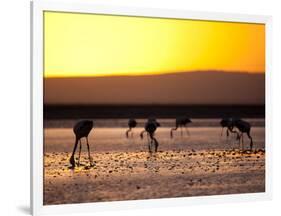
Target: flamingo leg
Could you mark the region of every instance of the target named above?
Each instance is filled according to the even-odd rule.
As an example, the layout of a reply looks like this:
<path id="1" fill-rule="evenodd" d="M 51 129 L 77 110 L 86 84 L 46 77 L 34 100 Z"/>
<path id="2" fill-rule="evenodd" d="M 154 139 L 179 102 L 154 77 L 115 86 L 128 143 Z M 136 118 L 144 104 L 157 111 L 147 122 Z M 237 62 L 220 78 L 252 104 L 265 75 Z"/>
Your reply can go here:
<path id="1" fill-rule="evenodd" d="M 252 138 L 250 134 L 250 132 L 247 132 L 248 137 L 250 140 L 250 150 L 252 150 L 253 146 L 253 142 Z"/>
<path id="2" fill-rule="evenodd" d="M 171 129 L 170 133 L 170 137 L 173 138 L 173 131 L 178 129 L 177 125 L 176 127 Z"/>
<path id="3" fill-rule="evenodd" d="M 80 138 L 79 143 L 80 147 L 79 145 L 79 151 L 78 162 L 78 166 L 80 166 L 80 159 L 82 146 L 81 144 L 81 140 Z"/>
<path id="4" fill-rule="evenodd" d="M 240 141 L 239 142 L 239 151 L 241 148 L 240 138 L 238 134 L 236 140 Z"/>
<path id="5" fill-rule="evenodd" d="M 180 127 L 181 131 L 181 138 L 183 136 L 183 132 L 182 127 Z"/>
<path id="6" fill-rule="evenodd" d="M 153 141 L 149 139 L 148 143 L 148 147 L 149 153 L 152 153 L 151 148 L 152 142 Z"/>
<path id="7" fill-rule="evenodd" d="M 241 133 L 242 146 L 242 150 L 244 150 L 244 144 L 243 137 L 243 133 Z"/>
<path id="8" fill-rule="evenodd" d="M 75 161 L 74 157 L 78 143 L 78 138 L 76 137 L 74 146 L 72 154 L 69 161 L 71 162 L 69 163 L 73 166 L 70 168 L 74 168 L 75 166 Z"/>
<path id="9" fill-rule="evenodd" d="M 155 139 L 157 138 L 154 138 L 155 152 L 157 152 L 159 144 L 157 140 Z"/>
<path id="10" fill-rule="evenodd" d="M 223 129 L 225 128 L 222 127 L 221 133 L 221 137 L 223 134 Z"/>
<path id="11" fill-rule="evenodd" d="M 90 151 L 90 145 L 89 147 L 88 137 L 86 137 L 87 143 L 88 154 L 90 165 L 91 166 L 93 165 L 92 156 L 91 158 Z"/>
<path id="12" fill-rule="evenodd" d="M 143 139 L 143 134 L 147 131 L 143 130 L 140 134 L 141 139 Z"/>
<path id="13" fill-rule="evenodd" d="M 153 136 L 150 132 L 148 135 L 147 133 L 148 143 L 148 147 L 149 153 L 152 153 L 152 148 L 153 140 Z"/>
<path id="14" fill-rule="evenodd" d="M 129 137 L 129 133 L 131 130 L 131 128 L 129 128 L 126 132 L 126 137 L 128 138 Z"/>

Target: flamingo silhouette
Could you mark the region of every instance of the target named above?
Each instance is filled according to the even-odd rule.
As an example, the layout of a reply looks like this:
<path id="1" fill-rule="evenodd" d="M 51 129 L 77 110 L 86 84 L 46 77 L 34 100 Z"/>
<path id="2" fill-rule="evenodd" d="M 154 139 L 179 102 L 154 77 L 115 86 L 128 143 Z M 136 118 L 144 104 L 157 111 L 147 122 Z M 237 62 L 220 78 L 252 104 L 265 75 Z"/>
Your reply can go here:
<path id="1" fill-rule="evenodd" d="M 91 167 L 93 165 L 92 163 L 92 159 L 90 153 L 90 148 L 88 140 L 88 136 L 93 127 L 93 121 L 87 120 L 81 120 L 76 123 L 73 128 L 73 131 L 75 135 L 75 142 L 72 154 L 70 158 L 70 164 L 73 166 L 70 168 L 74 168 L 75 166 L 75 161 L 74 156 L 77 148 L 78 142 L 78 140 L 80 145 L 79 149 L 78 166 L 80 166 L 80 161 L 81 147 L 82 149 L 81 142 L 81 138 L 85 137 L 87 142 L 88 154 L 89 159 Z"/>
<path id="2" fill-rule="evenodd" d="M 126 135 L 127 139 L 129 136 L 129 132 L 131 132 L 133 127 L 134 129 L 137 125 L 137 121 L 134 119 L 129 119 L 128 124 L 129 129 L 126 131 Z M 133 131 L 131 134 L 133 135 Z"/>
<path id="3" fill-rule="evenodd" d="M 235 119 L 237 120 L 233 120 L 233 127 L 229 130 L 232 132 L 237 134 L 237 138 L 239 141 L 239 147 L 241 143 L 242 140 L 242 151 L 244 147 L 243 136 L 243 135 L 245 132 L 250 140 L 250 150 L 252 150 L 253 146 L 253 140 L 250 134 L 251 128 L 251 124 L 249 122 L 239 119 Z M 235 127 L 237 128 L 239 132 L 233 130 L 234 126 Z"/>
<path id="4" fill-rule="evenodd" d="M 143 139 L 143 133 L 145 133 L 145 132 L 149 135 L 148 138 L 148 147 L 149 153 L 152 153 L 152 146 L 154 143 L 155 148 L 155 152 L 157 152 L 157 151 L 159 144 L 155 137 L 154 136 L 156 130 L 160 125 L 155 118 L 150 118 L 146 123 L 144 129 L 140 134 L 141 139 Z"/>
<path id="5" fill-rule="evenodd" d="M 173 131 L 177 130 L 179 127 L 181 131 L 181 137 L 183 134 L 182 128 L 184 127 L 185 128 L 188 135 L 190 136 L 190 134 L 187 127 L 187 123 L 188 124 L 193 122 L 187 117 L 183 116 L 184 117 L 180 117 L 176 118 L 176 123 L 175 127 L 171 129 L 170 133 L 170 137 L 173 138 Z"/>
<path id="6" fill-rule="evenodd" d="M 229 131 L 233 132 L 233 127 L 234 127 L 233 123 L 233 119 L 231 118 L 223 118 L 220 122 L 221 128 L 222 126 L 221 136 L 223 135 L 223 131 L 225 127 L 226 129 L 226 134 L 228 138 L 229 135 Z"/>

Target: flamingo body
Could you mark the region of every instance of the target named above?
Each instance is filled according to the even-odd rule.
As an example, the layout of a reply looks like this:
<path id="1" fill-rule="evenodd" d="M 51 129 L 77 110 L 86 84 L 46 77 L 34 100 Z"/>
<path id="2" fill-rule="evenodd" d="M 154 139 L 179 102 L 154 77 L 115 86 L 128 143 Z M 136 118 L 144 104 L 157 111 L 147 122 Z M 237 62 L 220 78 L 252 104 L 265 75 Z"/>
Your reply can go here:
<path id="1" fill-rule="evenodd" d="M 92 164 L 92 160 L 90 154 L 90 149 L 88 141 L 88 136 L 91 131 L 93 127 L 93 121 L 89 120 L 81 120 L 76 123 L 73 128 L 73 131 L 75 135 L 75 142 L 72 154 L 70 158 L 71 169 L 75 167 L 75 161 L 74 156 L 78 145 L 78 141 L 80 144 L 79 153 L 78 166 L 80 165 L 80 161 L 81 147 L 82 149 L 81 142 L 81 138 L 84 138 L 85 136 L 87 143 L 88 153 L 90 164 L 91 166 Z"/>

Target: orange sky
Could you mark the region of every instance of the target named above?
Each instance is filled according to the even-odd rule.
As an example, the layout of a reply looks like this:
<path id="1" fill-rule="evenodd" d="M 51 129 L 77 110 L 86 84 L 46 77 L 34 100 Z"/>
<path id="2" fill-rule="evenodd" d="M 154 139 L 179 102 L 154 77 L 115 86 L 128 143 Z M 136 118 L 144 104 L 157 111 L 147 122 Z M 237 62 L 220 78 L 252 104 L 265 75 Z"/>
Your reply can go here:
<path id="1" fill-rule="evenodd" d="M 44 12 L 44 74 L 45 78 L 60 77 L 106 76 L 121 75 L 147 75 L 202 70 L 244 71 L 251 72 L 265 72 L 265 24 L 253 24 L 203 21 L 134 17 L 69 13 L 49 12 Z"/>

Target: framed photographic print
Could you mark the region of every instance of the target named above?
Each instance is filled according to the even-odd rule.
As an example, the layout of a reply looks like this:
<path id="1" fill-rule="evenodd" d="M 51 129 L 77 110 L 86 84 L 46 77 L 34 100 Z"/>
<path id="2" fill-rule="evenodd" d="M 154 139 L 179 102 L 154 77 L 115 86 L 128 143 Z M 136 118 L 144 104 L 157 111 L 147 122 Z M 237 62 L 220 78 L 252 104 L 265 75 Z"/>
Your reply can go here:
<path id="1" fill-rule="evenodd" d="M 185 205 L 200 203 L 212 203 L 271 199 L 271 152 L 272 144 L 270 138 L 270 75 L 271 71 L 270 54 L 271 19 L 267 16 L 182 11 L 146 8 L 137 8 L 95 5 L 81 1 L 35 1 L 31 3 L 32 21 L 32 147 L 31 206 L 34 215 L 65 212 L 78 212 Z"/>

